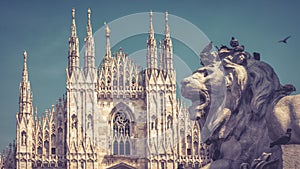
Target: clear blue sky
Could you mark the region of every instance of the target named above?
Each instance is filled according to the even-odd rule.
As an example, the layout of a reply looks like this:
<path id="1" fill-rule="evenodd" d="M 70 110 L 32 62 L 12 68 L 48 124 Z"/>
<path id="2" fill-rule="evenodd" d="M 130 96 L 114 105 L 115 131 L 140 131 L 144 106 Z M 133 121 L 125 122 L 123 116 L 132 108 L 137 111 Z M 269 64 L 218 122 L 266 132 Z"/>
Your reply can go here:
<path id="1" fill-rule="evenodd" d="M 119 0 L 99 1 L 63 1 L 59 0 L 13 1 L 5 0 L 0 2 L 0 43 L 1 47 L 0 68 L 1 87 L 0 92 L 0 149 L 5 148 L 15 137 L 15 117 L 18 107 L 19 84 L 21 77 L 23 59 L 22 54 L 23 50 L 27 50 L 28 56 L 29 77 L 33 93 L 34 105 L 39 108 L 39 113 L 43 112 L 46 108 L 50 108 L 65 91 L 65 69 L 67 65 L 68 38 L 70 34 L 71 14 L 71 8 L 76 7 L 77 28 L 81 47 L 85 36 L 86 16 L 87 8 L 91 7 L 93 29 L 97 30 L 102 27 L 104 21 L 110 22 L 126 15 L 153 10 L 155 12 L 163 12 L 167 10 L 170 14 L 178 16 L 187 20 L 203 31 L 215 45 L 227 44 L 233 35 L 245 46 L 248 52 L 260 52 L 262 59 L 272 65 L 281 80 L 282 84 L 290 83 L 295 85 L 299 94 L 300 88 L 299 68 L 300 57 L 299 53 L 300 37 L 300 2 L 296 0 L 285 1 L 279 0 L 268 1 L 256 0 L 247 1 L 227 0 L 204 1 L 160 0 L 149 1 L 131 0 L 124 1 Z M 136 37 L 130 41 L 118 44 L 116 48 L 122 46 L 125 51 L 131 52 L 145 47 L 146 35 Z M 183 47 L 173 50 L 176 55 L 185 55 L 183 51 L 187 51 L 188 55 L 194 55 Z M 281 44 L 277 41 L 289 35 L 293 36 L 287 44 Z M 186 61 L 192 69 L 199 66 L 199 62 L 190 61 Z M 138 26 L 138 22 L 125 25 L 131 27 Z M 182 29 L 185 34 L 191 36 L 188 31 Z M 175 43 L 174 48 L 179 45 Z"/>

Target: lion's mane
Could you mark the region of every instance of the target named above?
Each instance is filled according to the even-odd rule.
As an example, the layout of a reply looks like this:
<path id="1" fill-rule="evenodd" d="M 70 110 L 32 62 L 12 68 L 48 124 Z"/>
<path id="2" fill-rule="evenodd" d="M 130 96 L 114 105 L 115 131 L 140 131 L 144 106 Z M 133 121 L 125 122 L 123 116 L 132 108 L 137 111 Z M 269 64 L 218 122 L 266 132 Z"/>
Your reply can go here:
<path id="1" fill-rule="evenodd" d="M 249 104 L 249 98 L 250 100 L 250 104 L 251 110 L 254 116 L 254 119 L 260 119 L 265 116 L 266 113 L 269 105 L 273 102 L 273 100 L 277 99 L 275 94 L 278 90 L 279 92 L 280 86 L 281 86 L 278 78 L 272 67 L 266 63 L 252 59 L 248 59 L 247 65 L 246 67 L 248 79 L 248 84 L 245 90 L 245 96 L 244 94 L 246 104 Z"/>

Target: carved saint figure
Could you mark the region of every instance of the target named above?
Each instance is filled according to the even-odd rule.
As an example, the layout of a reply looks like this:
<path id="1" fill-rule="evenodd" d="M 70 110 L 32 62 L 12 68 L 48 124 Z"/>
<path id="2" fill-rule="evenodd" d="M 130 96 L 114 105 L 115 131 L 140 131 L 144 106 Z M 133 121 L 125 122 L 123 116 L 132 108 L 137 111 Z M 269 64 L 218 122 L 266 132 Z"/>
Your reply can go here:
<path id="1" fill-rule="evenodd" d="M 26 145 L 27 139 L 26 132 L 24 130 L 22 133 L 22 143 L 21 141 L 22 145 Z"/>

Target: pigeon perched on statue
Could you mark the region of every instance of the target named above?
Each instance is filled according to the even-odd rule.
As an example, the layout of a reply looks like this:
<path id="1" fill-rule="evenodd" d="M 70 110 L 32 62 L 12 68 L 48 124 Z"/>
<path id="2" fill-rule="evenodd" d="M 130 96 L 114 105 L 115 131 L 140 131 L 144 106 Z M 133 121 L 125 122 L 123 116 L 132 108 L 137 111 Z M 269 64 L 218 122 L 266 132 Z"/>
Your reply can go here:
<path id="1" fill-rule="evenodd" d="M 286 144 L 290 141 L 291 135 L 291 131 L 293 130 L 289 128 L 288 130 L 287 128 L 287 131 L 285 135 L 279 138 L 275 141 L 271 143 L 270 144 L 270 148 L 274 147 L 276 145 L 282 145 Z"/>
<path id="2" fill-rule="evenodd" d="M 239 46 L 239 43 L 237 39 L 233 37 L 232 37 L 230 42 L 230 46 L 234 48 Z"/>

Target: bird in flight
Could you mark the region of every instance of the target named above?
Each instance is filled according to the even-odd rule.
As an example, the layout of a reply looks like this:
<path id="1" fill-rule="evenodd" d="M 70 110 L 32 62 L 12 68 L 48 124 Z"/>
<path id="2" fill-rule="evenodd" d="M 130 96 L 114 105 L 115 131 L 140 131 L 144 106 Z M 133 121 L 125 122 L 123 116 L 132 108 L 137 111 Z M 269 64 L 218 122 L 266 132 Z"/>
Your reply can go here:
<path id="1" fill-rule="evenodd" d="M 278 41 L 278 43 L 285 43 L 286 44 L 288 39 L 292 36 L 287 36 L 287 37 L 283 39 Z"/>

